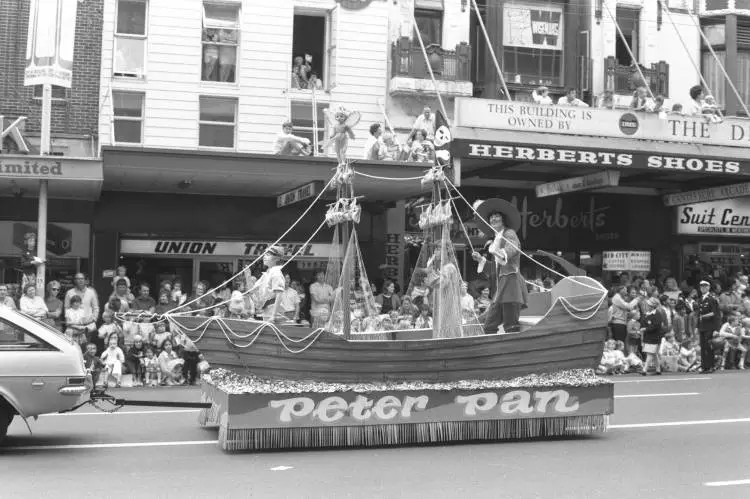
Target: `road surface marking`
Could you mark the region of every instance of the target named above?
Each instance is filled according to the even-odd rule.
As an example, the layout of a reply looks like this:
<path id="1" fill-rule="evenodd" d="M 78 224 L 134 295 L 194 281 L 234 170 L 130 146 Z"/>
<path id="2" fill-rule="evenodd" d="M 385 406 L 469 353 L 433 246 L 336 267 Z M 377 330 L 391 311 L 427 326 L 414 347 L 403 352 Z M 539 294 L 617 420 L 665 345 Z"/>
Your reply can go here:
<path id="1" fill-rule="evenodd" d="M 152 447 L 188 446 L 218 444 L 218 440 L 183 441 L 161 442 L 137 442 L 115 443 L 76 444 L 60 445 L 37 445 L 0 447 L 1 451 L 28 451 L 51 450 L 67 450 L 90 449 L 127 448 Z"/>
<path id="2" fill-rule="evenodd" d="M 615 399 L 626 398 L 640 398 L 659 397 L 682 396 L 691 396 L 700 395 L 700 392 L 684 392 L 682 393 L 672 393 L 650 394 L 639 394 L 621 395 L 617 395 L 614 397 Z"/>
<path id="3" fill-rule="evenodd" d="M 277 466 L 269 469 L 272 471 L 284 471 L 289 470 L 294 468 L 291 466 Z"/>
<path id="4" fill-rule="evenodd" d="M 138 415 L 161 414 L 192 413 L 196 413 L 200 411 L 200 409 L 181 409 L 177 410 L 154 410 L 132 411 L 120 411 L 111 413 L 105 412 L 87 412 L 77 413 L 73 412 L 65 413 L 56 413 L 39 415 L 41 417 L 64 416 L 95 416 L 104 415 L 108 416 L 113 415 Z"/>
<path id="5" fill-rule="evenodd" d="M 608 425 L 609 430 L 610 429 L 648 428 L 655 427 L 680 426 L 705 425 L 714 424 L 743 423 L 750 423 L 750 418 L 738 418 L 736 419 L 703 420 L 666 422 L 650 423 L 625 424 L 615 425 Z"/>
<path id="6" fill-rule="evenodd" d="M 733 485 L 750 485 L 750 479 L 744 479 L 740 480 L 724 481 L 711 482 L 707 482 L 703 485 L 710 487 L 735 486 Z"/>
<path id="7" fill-rule="evenodd" d="M 682 381 L 707 380 L 713 379 L 710 377 L 703 376 L 701 377 L 694 377 L 672 378 L 650 379 L 624 380 L 613 380 L 612 382 L 616 384 L 635 383 L 661 382 Z"/>

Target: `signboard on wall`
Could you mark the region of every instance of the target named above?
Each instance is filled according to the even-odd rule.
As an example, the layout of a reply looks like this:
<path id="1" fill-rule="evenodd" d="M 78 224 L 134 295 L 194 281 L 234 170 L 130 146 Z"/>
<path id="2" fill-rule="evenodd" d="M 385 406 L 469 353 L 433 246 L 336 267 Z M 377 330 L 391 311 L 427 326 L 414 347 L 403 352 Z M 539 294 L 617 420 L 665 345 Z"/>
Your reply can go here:
<path id="1" fill-rule="evenodd" d="M 214 241 L 202 240 L 168 240 L 146 239 L 121 239 L 120 244 L 120 254 L 148 255 L 203 256 L 255 257 L 261 255 L 273 242 Z M 279 245 L 285 249 L 284 257 L 291 257 L 297 253 L 297 258 L 318 259 L 326 259 L 333 254 L 334 249 L 331 244 L 317 243 L 312 243 L 305 246 L 301 243 L 280 243 Z"/>
<path id="2" fill-rule="evenodd" d="M 677 233 L 687 235 L 722 236 L 750 236 L 750 197 L 741 198 L 729 199 L 681 206 L 676 210 L 677 216 Z"/>
<path id="3" fill-rule="evenodd" d="M 750 182 L 745 183 L 714 187 L 705 189 L 669 194 L 664 196 L 664 204 L 669 207 L 702 202 L 719 200 L 745 196 L 750 196 Z"/>
<path id="4" fill-rule="evenodd" d="M 26 60 L 24 85 L 29 86 L 49 84 L 67 88 L 71 88 L 76 24 L 76 15 L 78 0 L 32 0 L 30 7 L 26 53 Z"/>
<path id="5" fill-rule="evenodd" d="M 89 258 L 90 228 L 89 224 L 71 223 L 48 223 L 47 238 L 47 252 L 49 257 L 76 258 Z M 21 254 L 25 248 L 24 241 L 25 234 L 30 232 L 37 233 L 37 222 L 29 222 L 0 221 L 0 255 L 9 256 L 16 256 Z"/>
<path id="6" fill-rule="evenodd" d="M 461 97 L 455 99 L 454 127 L 466 127 L 600 137 L 629 138 L 658 141 L 713 145 L 725 145 L 750 149 L 750 120 L 728 117 L 721 123 L 709 123 L 701 117 L 670 115 L 665 119 L 654 113 L 635 113 L 627 111 L 573 107 L 541 105 L 531 103 Z"/>
<path id="7" fill-rule="evenodd" d="M 320 193 L 323 187 L 323 181 L 312 181 L 297 188 L 282 194 L 277 197 L 277 208 L 284 207 L 315 196 Z"/>
<path id="8" fill-rule="evenodd" d="M 602 270 L 607 271 L 622 271 L 649 272 L 651 269 L 651 251 L 604 251 L 602 259 Z"/>
<path id="9" fill-rule="evenodd" d="M 543 6 L 512 2 L 503 4 L 503 46 L 509 46 L 535 49 L 562 50 L 563 28 L 563 8 L 548 4 Z"/>
<path id="10" fill-rule="evenodd" d="M 620 175 L 620 171 L 609 170 L 579 177 L 575 177 L 553 182 L 537 185 L 535 189 L 537 197 L 545 197 L 567 193 L 592 189 L 597 189 L 605 187 L 611 187 L 619 185 Z"/>

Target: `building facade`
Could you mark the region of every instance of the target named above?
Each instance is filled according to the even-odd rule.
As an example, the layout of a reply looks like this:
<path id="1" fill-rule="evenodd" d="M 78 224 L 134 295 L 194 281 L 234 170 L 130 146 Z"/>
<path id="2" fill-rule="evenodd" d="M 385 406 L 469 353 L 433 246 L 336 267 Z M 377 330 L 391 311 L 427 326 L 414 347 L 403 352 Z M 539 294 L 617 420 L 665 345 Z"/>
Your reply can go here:
<path id="1" fill-rule="evenodd" d="M 78 3 L 75 22 L 75 38 L 71 88 L 52 87 L 50 156 L 40 156 L 42 86 L 24 86 L 24 72 L 26 65 L 27 36 L 31 0 L 7 0 L 0 3 L 0 126 L 0 242 L 0 281 L 12 285 L 20 282 L 20 257 L 24 248 L 24 235 L 36 231 L 39 209 L 40 181 L 46 181 L 48 186 L 47 275 L 70 286 L 74 272 L 91 270 L 91 226 L 95 203 L 101 192 L 102 176 L 98 135 L 100 71 L 103 1 L 92 0 Z"/>

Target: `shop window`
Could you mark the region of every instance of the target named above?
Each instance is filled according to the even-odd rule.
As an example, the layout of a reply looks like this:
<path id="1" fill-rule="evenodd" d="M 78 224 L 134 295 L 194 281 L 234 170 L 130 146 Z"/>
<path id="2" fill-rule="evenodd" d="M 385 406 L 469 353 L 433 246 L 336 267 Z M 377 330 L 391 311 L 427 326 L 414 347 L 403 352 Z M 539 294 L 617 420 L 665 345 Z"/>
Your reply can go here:
<path id="1" fill-rule="evenodd" d="M 443 7 L 442 0 L 416 0 L 415 4 L 414 17 L 416 24 L 425 46 L 426 47 L 432 44 L 441 45 L 443 32 Z"/>
<path id="2" fill-rule="evenodd" d="M 639 60 L 639 38 L 640 10 L 632 8 L 622 7 L 618 6 L 616 10 L 616 21 L 619 26 L 623 36 L 618 33 L 616 39 L 616 47 L 615 56 L 620 66 L 631 66 L 633 62 Z M 631 57 L 628 48 L 633 52 L 633 59 Z"/>
<path id="3" fill-rule="evenodd" d="M 203 147 L 235 148 L 235 139 L 237 115 L 237 100 L 230 98 L 211 97 L 201 96 L 200 99 L 199 134 L 199 145 Z"/>
<path id="4" fill-rule="evenodd" d="M 202 80 L 229 83 L 236 82 L 236 77 L 240 27 L 240 14 L 239 5 L 223 4 L 203 4 L 202 54 Z"/>
<path id="5" fill-rule="evenodd" d="M 65 100 L 67 96 L 66 89 L 67 88 L 54 85 L 52 85 L 52 100 Z M 42 100 L 43 96 L 43 85 L 34 85 L 34 98 Z"/>
<path id="6" fill-rule="evenodd" d="M 144 94 L 140 93 L 115 91 L 112 93 L 113 109 L 114 143 L 131 143 L 138 144 L 142 142 L 143 120 L 143 112 Z"/>
<path id="7" fill-rule="evenodd" d="M 114 69 L 113 74 L 116 76 L 132 78 L 142 78 L 145 74 L 145 60 L 147 33 L 147 0 L 117 0 L 117 15 L 114 45 Z"/>
<path id="8" fill-rule="evenodd" d="M 337 59 L 338 27 L 338 5 L 328 11 L 298 13 L 294 15 L 291 70 L 295 71 L 296 59 L 302 57 L 304 72 L 307 79 L 314 74 L 320 81 L 320 87 L 327 89 L 335 88 L 335 71 Z M 308 88 L 308 83 L 303 80 L 299 86 L 292 80 L 292 87 Z"/>
<path id="9" fill-rule="evenodd" d="M 292 101 L 291 104 L 290 114 L 294 130 L 293 134 L 307 138 L 312 142 L 316 132 L 319 145 L 324 144 L 327 127 L 326 120 L 323 110 L 327 108 L 329 104 L 321 103 L 316 103 L 316 114 L 317 124 L 313 119 L 313 108 L 311 102 L 299 101 Z"/>
<path id="10" fill-rule="evenodd" d="M 563 12 L 562 7 L 551 4 L 541 6 L 532 4 L 513 3 L 503 5 L 503 42 L 502 63 L 505 76 L 510 82 L 534 85 L 562 85 L 563 31 Z"/>

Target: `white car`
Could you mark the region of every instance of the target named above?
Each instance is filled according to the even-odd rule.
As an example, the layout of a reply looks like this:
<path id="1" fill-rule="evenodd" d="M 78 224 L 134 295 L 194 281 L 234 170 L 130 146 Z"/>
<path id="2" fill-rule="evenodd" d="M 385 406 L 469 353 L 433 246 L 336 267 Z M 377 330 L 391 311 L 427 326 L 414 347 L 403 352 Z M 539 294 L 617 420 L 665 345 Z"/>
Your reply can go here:
<path id="1" fill-rule="evenodd" d="M 5 438 L 8 427 L 16 414 L 25 419 L 43 414 L 67 411 L 86 399 L 90 387 L 82 354 L 78 346 L 60 332 L 41 322 L 5 307 L 0 307 L 0 442 Z"/>

